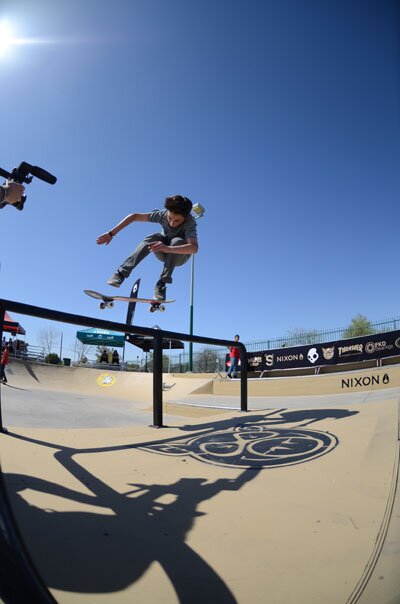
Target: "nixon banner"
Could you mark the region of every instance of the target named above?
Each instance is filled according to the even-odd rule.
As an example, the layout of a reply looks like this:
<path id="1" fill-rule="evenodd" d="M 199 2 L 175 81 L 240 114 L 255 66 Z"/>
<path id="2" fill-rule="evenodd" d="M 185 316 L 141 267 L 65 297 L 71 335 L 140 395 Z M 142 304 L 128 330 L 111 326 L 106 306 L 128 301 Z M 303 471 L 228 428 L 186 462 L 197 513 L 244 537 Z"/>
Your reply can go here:
<path id="1" fill-rule="evenodd" d="M 400 355 L 400 330 L 388 332 L 318 344 L 313 344 L 288 348 L 282 348 L 248 353 L 248 371 L 255 371 L 309 367 L 362 361 Z"/>

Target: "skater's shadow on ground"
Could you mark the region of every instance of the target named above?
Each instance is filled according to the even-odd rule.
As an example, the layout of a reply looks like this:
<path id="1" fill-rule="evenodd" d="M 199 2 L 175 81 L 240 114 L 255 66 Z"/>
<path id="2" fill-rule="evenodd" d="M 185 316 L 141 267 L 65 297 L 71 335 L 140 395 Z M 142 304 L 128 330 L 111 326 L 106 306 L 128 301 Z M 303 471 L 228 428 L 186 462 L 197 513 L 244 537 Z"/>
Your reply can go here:
<path id="1" fill-rule="evenodd" d="M 266 425 L 274 426 L 278 426 L 283 424 L 296 423 L 298 427 L 307 425 L 318 422 L 325 419 L 343 419 L 360 413 L 356 410 L 352 410 L 333 408 L 323 408 L 291 410 L 283 408 L 281 409 L 271 409 L 268 413 L 258 414 L 244 415 L 230 419 L 217 422 L 208 422 L 201 424 L 181 426 L 181 430 L 188 432 L 193 431 L 198 432 L 228 429 L 232 427 L 239 426 L 253 425 L 260 422 Z"/>
<path id="2" fill-rule="evenodd" d="M 21 360 L 20 363 L 25 369 L 28 374 L 37 382 L 40 383 L 40 380 L 37 376 L 30 362 L 26 360 Z M 13 366 L 11 362 L 7 367 L 7 374 L 12 375 L 14 375 Z"/>
<path id="3" fill-rule="evenodd" d="M 237 491 L 257 476 L 258 470 L 242 470 L 235 479 L 223 478 L 210 482 L 205 478 L 182 478 L 170 484 L 142 484 L 127 482 L 125 493 L 120 493 L 88 471 L 74 458 L 83 451 L 59 447 L 54 456 L 66 470 L 84 486 L 79 490 L 71 489 L 47 480 L 20 474 L 4 474 L 6 487 L 19 530 L 44 581 L 50 588 L 81 593 L 112 593 L 125 589 L 138 580 L 154 562 L 158 562 L 169 579 L 179 601 L 203 604 L 204 601 L 234 603 L 235 599 L 225 582 L 203 557 L 186 543 L 186 537 L 196 518 L 204 514 L 198 510 L 199 505 L 225 491 Z M 46 509 L 27 503 L 39 493 Z M 84 511 L 56 511 L 51 504 L 58 508 L 85 507 Z M 57 446 L 14 435 L 15 437 L 53 447 Z M 117 447 L 111 450 L 129 449 L 133 447 Z M 104 448 L 96 451 L 104 453 Z"/>
<path id="4" fill-rule="evenodd" d="M 196 518 L 204 515 L 199 510 L 200 503 L 217 496 L 224 491 L 238 491 L 258 476 L 259 469 L 238 469 L 236 478 L 221 478 L 210 482 L 205 478 L 182 478 L 169 484 L 139 484 L 128 478 L 122 493 L 117 491 L 85 468 L 80 462 L 87 455 L 139 449 L 154 444 L 164 444 L 177 439 L 164 438 L 149 442 L 92 449 L 73 449 L 15 434 L 9 434 L 14 438 L 54 450 L 54 458 L 60 463 L 61 474 L 66 471 L 80 483 L 79 489 L 69 488 L 45 479 L 21 474 L 4 474 L 5 483 L 17 524 L 35 563 L 46 584 L 51 588 L 80 593 L 109 593 L 121 591 L 140 579 L 154 562 L 158 562 L 170 581 L 180 603 L 202 604 L 206 601 L 230 603 L 237 602 L 228 586 L 218 573 L 203 557 L 187 544 L 186 539 Z M 267 421 L 273 423 L 304 421 L 308 422 L 328 417 L 345 417 L 354 413 L 340 410 L 314 410 L 311 418 L 308 412 L 280 412 L 249 415 L 182 428 L 186 437 L 196 429 L 200 433 L 228 429 L 240 425 L 248 426 Z M 40 493 L 41 508 L 31 502 L 36 500 Z M 132 463 L 132 480 L 136 468 Z"/>
<path id="5" fill-rule="evenodd" d="M 12 385 L 8 383 L 2 383 L 1 385 L 11 389 L 16 390 L 28 392 L 32 391 L 28 389 L 15 386 Z"/>

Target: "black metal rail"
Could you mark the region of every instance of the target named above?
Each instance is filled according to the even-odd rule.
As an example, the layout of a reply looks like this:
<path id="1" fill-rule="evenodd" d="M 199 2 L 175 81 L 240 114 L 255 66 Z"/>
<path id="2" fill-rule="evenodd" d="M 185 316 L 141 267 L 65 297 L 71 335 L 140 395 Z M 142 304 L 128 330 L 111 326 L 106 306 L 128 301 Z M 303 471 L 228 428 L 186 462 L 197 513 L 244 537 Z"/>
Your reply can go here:
<path id="1" fill-rule="evenodd" d="M 153 378 L 153 426 L 158 428 L 163 427 L 162 386 L 162 339 L 178 339 L 183 341 L 220 346 L 234 346 L 240 350 L 241 365 L 240 402 L 240 411 L 247 411 L 247 352 L 245 346 L 240 342 L 186 334 L 113 322 L 39 307 L 8 300 L 0 299 L 0 341 L 2 341 L 2 330 L 5 311 L 14 312 L 20 314 L 54 321 L 82 326 L 92 327 L 128 333 L 154 337 Z M 0 398 L 0 431 L 3 430 Z"/>
<path id="2" fill-rule="evenodd" d="M 163 338 L 172 339 L 223 346 L 234 346 L 240 349 L 241 366 L 240 411 L 247 411 L 247 354 L 245 346 L 239 342 L 203 337 L 129 325 L 82 316 L 38 307 L 4 299 L 0 299 L 0 342 L 2 341 L 5 310 L 25 315 L 81 326 L 94 327 L 127 333 L 154 337 L 153 378 L 153 426 L 159 428 L 163 427 L 162 384 L 162 364 Z M 2 528 L 0 532 L 0 554 L 2 561 L 0 595 L 7 604 L 19 604 L 23 602 L 50 604 L 56 602 L 45 586 L 36 570 L 20 536 L 3 483 L 2 476 L 0 471 L 0 524 Z M 1 395 L 0 397 L 0 432 L 7 432 L 3 426 L 1 408 Z"/>

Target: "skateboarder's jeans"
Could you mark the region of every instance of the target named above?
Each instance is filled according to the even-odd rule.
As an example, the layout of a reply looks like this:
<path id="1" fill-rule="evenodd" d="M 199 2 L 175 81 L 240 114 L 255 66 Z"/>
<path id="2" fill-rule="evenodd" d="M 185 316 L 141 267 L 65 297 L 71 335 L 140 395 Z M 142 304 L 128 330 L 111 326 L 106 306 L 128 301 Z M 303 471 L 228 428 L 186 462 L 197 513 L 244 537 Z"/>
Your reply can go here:
<path id="1" fill-rule="evenodd" d="M 180 238 L 175 238 L 171 240 L 161 234 L 157 233 L 148 236 L 142 241 L 132 253 L 121 265 L 118 270 L 127 278 L 133 269 L 146 257 L 151 253 L 148 247 L 150 243 L 158 242 L 159 241 L 171 246 L 185 245 L 186 241 Z M 166 283 L 172 283 L 172 274 L 175 268 L 184 264 L 189 260 L 191 254 L 167 254 L 163 252 L 154 252 L 155 256 L 164 264 L 160 279 Z"/>

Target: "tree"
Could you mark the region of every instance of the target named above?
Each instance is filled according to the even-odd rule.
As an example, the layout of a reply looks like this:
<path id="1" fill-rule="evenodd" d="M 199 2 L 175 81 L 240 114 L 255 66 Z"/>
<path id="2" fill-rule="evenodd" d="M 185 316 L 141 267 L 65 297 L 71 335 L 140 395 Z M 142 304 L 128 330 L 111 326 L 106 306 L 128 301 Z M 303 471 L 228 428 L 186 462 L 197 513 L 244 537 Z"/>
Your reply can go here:
<path id="1" fill-rule="evenodd" d="M 154 355 L 152 351 L 148 353 L 147 360 L 147 370 L 151 372 L 153 371 L 153 359 Z M 162 357 L 162 370 L 164 373 L 168 372 L 169 364 L 169 358 L 168 356 L 163 354 Z"/>
<path id="2" fill-rule="evenodd" d="M 58 341 L 60 336 L 60 332 L 52 327 L 48 327 L 40 330 L 38 334 L 38 337 L 40 344 L 47 355 L 51 353 L 53 348 Z"/>
<path id="3" fill-rule="evenodd" d="M 297 345 L 308 345 L 316 343 L 318 340 L 319 333 L 317 330 L 300 328 L 296 328 L 288 332 L 287 340 L 284 345 L 296 346 Z"/>
<path id="4" fill-rule="evenodd" d="M 197 353 L 194 360 L 194 369 L 196 373 L 201 373 L 214 372 L 218 371 L 219 367 L 219 359 L 218 352 L 210 348 L 205 348 L 205 349 Z"/>
<path id="5" fill-rule="evenodd" d="M 351 323 L 345 330 L 343 334 L 343 338 L 348 338 L 360 336 L 367 335 L 374 333 L 374 328 L 373 330 L 372 323 L 365 316 L 359 313 L 354 317 L 352 318 Z"/>
<path id="6" fill-rule="evenodd" d="M 87 361 L 88 356 L 91 351 L 92 346 L 84 343 L 79 340 L 77 340 L 75 344 L 75 349 L 78 359 L 77 357 L 78 362 L 86 363 Z"/>
<path id="7" fill-rule="evenodd" d="M 49 353 L 45 358 L 45 363 L 53 364 L 57 365 L 61 364 L 61 360 L 57 354 L 55 353 Z"/>
<path id="8" fill-rule="evenodd" d="M 128 362 L 127 365 L 127 369 L 128 371 L 132 371 L 139 372 L 140 370 L 140 364 L 135 362 Z"/>

